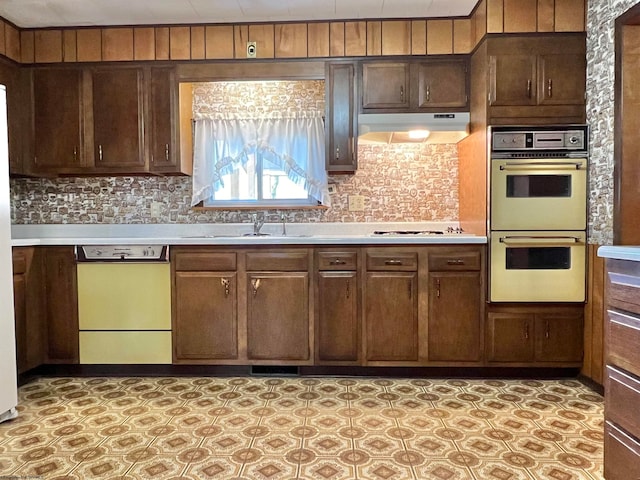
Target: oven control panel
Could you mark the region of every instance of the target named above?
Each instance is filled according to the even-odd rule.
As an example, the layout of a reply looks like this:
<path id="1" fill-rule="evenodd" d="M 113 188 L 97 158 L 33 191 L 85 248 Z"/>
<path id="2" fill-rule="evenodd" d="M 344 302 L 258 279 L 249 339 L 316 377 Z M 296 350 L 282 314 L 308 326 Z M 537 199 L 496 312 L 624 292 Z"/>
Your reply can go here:
<path id="1" fill-rule="evenodd" d="M 586 155 L 588 147 L 588 130 L 586 125 L 573 125 L 569 126 L 539 127 L 534 126 L 528 127 L 491 127 L 491 149 L 493 153 L 524 152 L 573 153 Z"/>

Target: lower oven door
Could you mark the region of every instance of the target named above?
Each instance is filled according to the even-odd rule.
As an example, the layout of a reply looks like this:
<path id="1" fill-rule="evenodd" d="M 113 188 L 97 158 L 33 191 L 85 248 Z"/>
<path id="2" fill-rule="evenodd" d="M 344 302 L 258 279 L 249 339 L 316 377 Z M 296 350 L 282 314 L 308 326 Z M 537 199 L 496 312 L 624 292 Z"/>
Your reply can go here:
<path id="1" fill-rule="evenodd" d="M 587 159 L 560 158 L 536 159 L 519 158 L 517 159 L 491 159 L 491 230 L 582 230 L 586 229 L 587 181 Z"/>
<path id="2" fill-rule="evenodd" d="M 491 233 L 490 268 L 490 301 L 495 302 L 581 302 L 585 301 L 586 267 L 586 233 L 582 231 L 495 231 Z"/>

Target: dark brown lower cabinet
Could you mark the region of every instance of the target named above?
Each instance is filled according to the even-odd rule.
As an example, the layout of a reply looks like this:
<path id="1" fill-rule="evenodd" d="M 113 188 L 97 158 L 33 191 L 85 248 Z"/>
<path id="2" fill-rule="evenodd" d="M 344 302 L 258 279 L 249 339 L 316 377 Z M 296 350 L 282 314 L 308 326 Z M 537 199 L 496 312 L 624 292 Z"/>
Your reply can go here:
<path id="1" fill-rule="evenodd" d="M 487 318 L 487 362 L 564 366 L 568 367 L 581 365 L 583 353 L 583 309 L 579 304 L 574 307 L 509 307 L 504 311 L 489 311 Z"/>
<path id="2" fill-rule="evenodd" d="M 43 249 L 46 292 L 46 304 L 48 335 L 48 345 L 46 359 L 46 363 L 54 363 L 71 364 L 79 362 L 79 332 L 77 298 L 77 279 L 75 255 L 73 247 L 69 246 L 47 247 Z"/>
<path id="3" fill-rule="evenodd" d="M 418 308 L 418 276 L 416 271 L 378 271 L 366 273 L 365 290 L 366 361 L 391 361 L 414 362 L 418 361 L 418 347 L 419 343 L 417 314 Z"/>
<path id="4" fill-rule="evenodd" d="M 237 272 L 204 272 L 180 271 L 175 273 L 174 315 L 173 334 L 175 358 L 177 362 L 184 361 L 214 359 L 238 359 L 237 290 Z"/>
<path id="5" fill-rule="evenodd" d="M 434 272 L 429 274 L 429 310 L 428 333 L 428 357 L 430 361 L 476 362 L 482 360 L 481 341 L 481 277 L 480 272 Z"/>
<path id="6" fill-rule="evenodd" d="M 358 276 L 356 271 L 320 271 L 317 277 L 317 314 L 316 318 L 317 326 L 316 332 L 317 338 L 316 357 L 319 362 L 336 362 L 357 363 L 359 359 L 359 332 L 358 303 L 357 298 L 359 293 L 357 280 Z"/>
<path id="7" fill-rule="evenodd" d="M 309 272 L 248 272 L 247 277 L 247 356 L 249 360 L 261 360 L 306 361 L 310 360 L 309 313 Z"/>

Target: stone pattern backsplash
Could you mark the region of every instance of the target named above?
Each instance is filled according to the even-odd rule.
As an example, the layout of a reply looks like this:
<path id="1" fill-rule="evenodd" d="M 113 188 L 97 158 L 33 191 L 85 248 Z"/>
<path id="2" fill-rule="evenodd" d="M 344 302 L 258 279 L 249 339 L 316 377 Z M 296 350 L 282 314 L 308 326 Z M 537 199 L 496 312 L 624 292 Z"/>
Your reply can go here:
<path id="1" fill-rule="evenodd" d="M 640 2 L 633 0 L 589 0 L 587 15 L 587 122 L 590 126 L 590 148 L 589 241 L 595 244 L 613 244 L 613 219 L 614 197 L 613 178 L 614 156 L 614 91 L 615 69 L 615 19 L 631 7 Z"/>
<path id="2" fill-rule="evenodd" d="M 359 145 L 358 150 L 359 167 L 355 175 L 337 175 L 329 177 L 337 189 L 332 195 L 332 208 L 294 209 L 285 211 L 289 222 L 372 222 L 395 221 L 458 221 L 458 158 L 456 145 L 393 144 L 389 145 Z M 191 193 L 191 177 L 150 177 L 66 177 L 51 179 L 34 179 L 16 178 L 11 180 L 12 224 L 140 223 L 237 223 L 250 221 L 251 210 L 192 209 L 190 205 Z M 348 208 L 348 195 L 365 195 L 365 211 L 351 213 Z M 151 202 L 161 202 L 161 215 L 155 218 L 151 217 Z M 267 211 L 267 221 L 279 222 L 280 211 Z"/>

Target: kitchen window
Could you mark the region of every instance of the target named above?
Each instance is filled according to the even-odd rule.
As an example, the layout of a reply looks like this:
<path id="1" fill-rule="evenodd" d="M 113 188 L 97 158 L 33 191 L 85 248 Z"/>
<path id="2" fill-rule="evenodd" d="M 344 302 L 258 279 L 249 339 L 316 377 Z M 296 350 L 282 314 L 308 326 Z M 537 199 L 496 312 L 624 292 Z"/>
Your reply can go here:
<path id="1" fill-rule="evenodd" d="M 325 152 L 324 111 L 318 108 L 274 108 L 273 103 L 267 108 L 261 98 L 261 87 L 271 82 L 244 82 L 241 88 L 245 95 L 244 102 L 235 99 L 208 111 L 201 113 L 197 110 L 199 99 L 194 101 L 194 145 L 193 154 L 194 162 L 192 206 L 199 205 L 206 207 L 273 207 L 330 205 L 325 164 Z M 224 90 L 215 90 L 222 93 L 214 97 L 217 101 L 224 97 Z M 202 96 L 213 104 L 211 97 Z"/>

